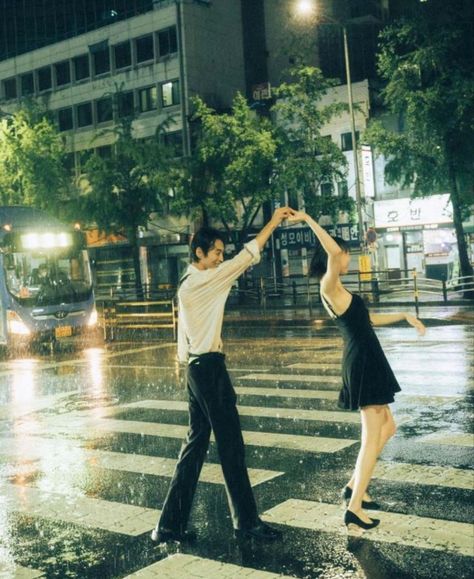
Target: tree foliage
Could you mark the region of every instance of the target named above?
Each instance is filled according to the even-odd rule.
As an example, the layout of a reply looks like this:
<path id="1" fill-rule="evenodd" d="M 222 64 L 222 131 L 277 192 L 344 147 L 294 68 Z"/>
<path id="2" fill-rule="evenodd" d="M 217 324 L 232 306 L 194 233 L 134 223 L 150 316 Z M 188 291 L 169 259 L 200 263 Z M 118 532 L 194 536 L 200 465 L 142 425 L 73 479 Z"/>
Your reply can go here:
<path id="1" fill-rule="evenodd" d="M 131 119 L 123 119 L 113 130 L 116 137 L 112 153 L 106 157 L 95 154 L 85 163 L 84 172 L 87 179 L 87 187 L 79 199 L 80 212 L 88 221 L 95 222 L 99 230 L 108 233 L 124 233 L 132 245 L 136 244 L 138 227 L 147 227 L 152 211 L 159 211 L 167 194 L 168 180 L 164 169 L 169 158 L 167 150 L 160 139 L 160 134 L 146 140 L 138 140 L 133 137 Z"/>
<path id="2" fill-rule="evenodd" d="M 419 5 L 419 14 L 412 18 L 395 23 L 381 32 L 378 62 L 379 73 L 387 81 L 382 97 L 389 110 L 398 115 L 404 125 L 401 133 L 389 132 L 380 122 L 372 123 L 365 137 L 387 158 L 386 177 L 389 182 L 413 187 L 414 195 L 420 196 L 449 191 L 454 211 L 454 220 L 463 275 L 472 275 L 461 220 L 474 199 L 474 57 L 472 3 L 465 0 L 431 0 Z"/>
<path id="3" fill-rule="evenodd" d="M 241 94 L 236 94 L 231 112 L 219 114 L 209 107 L 198 96 L 194 100 L 194 118 L 197 135 L 196 145 L 190 157 L 184 160 L 183 169 L 174 180 L 175 199 L 174 204 L 175 211 L 200 216 L 205 224 L 210 219 L 221 222 L 228 231 L 232 227 L 238 228 L 243 238 L 252 225 L 263 203 L 273 197 L 270 179 L 274 169 L 276 146 L 271 125 L 267 119 L 257 117 Z"/>
<path id="4" fill-rule="evenodd" d="M 328 91 L 335 83 L 323 77 L 319 69 L 302 65 L 298 65 L 290 71 L 294 80 L 290 83 L 284 83 L 274 92 L 279 99 L 272 109 L 275 114 L 278 145 L 278 165 L 274 180 L 278 191 L 291 193 L 302 193 L 306 210 L 318 219 L 322 215 L 330 215 L 335 221 L 340 211 L 352 212 L 355 202 L 348 196 L 320 195 L 320 184 L 343 180 L 347 170 L 347 161 L 337 144 L 329 137 L 322 134 L 325 126 L 336 116 L 347 110 L 347 105 L 336 101 L 324 106 L 321 101 Z"/>
<path id="5" fill-rule="evenodd" d="M 13 114 L 4 117 L 0 122 L 0 202 L 4 204 L 16 204 L 33 206 L 54 212 L 61 212 L 61 208 L 70 188 L 70 179 L 65 164 L 65 147 L 61 136 L 45 111 L 38 106 L 33 104 L 23 107 Z"/>
<path id="6" fill-rule="evenodd" d="M 87 181 L 87 188 L 78 198 L 76 211 L 89 223 L 95 223 L 100 231 L 107 233 L 124 234 L 132 248 L 137 296 L 142 296 L 138 241 L 140 227 L 147 229 L 150 218 L 150 214 L 163 208 L 169 189 L 169 173 L 166 166 L 171 160 L 169 150 L 163 143 L 160 127 L 153 138 L 139 141 L 132 136 L 132 118 L 125 118 L 112 130 L 115 134 L 116 138 L 111 155 L 105 158 L 95 154 L 85 163 L 84 173 Z"/>

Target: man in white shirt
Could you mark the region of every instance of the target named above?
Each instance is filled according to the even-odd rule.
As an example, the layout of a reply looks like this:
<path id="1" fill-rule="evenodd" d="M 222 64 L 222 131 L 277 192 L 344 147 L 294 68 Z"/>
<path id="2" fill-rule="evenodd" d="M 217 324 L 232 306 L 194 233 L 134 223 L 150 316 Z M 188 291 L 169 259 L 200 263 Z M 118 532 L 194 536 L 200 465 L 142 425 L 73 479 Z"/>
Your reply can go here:
<path id="1" fill-rule="evenodd" d="M 160 519 L 152 534 L 152 540 L 157 542 L 190 540 L 194 537 L 186 530 L 197 483 L 206 454 L 212 429 L 214 434 L 224 477 L 235 537 L 274 540 L 281 537 L 281 532 L 260 520 L 249 480 L 245 459 L 245 452 L 239 417 L 236 406 L 236 395 L 226 368 L 221 335 L 225 303 L 233 283 L 250 266 L 260 261 L 260 252 L 276 227 L 285 219 L 294 213 L 292 209 L 284 207 L 276 210 L 272 218 L 254 240 L 246 244 L 240 253 L 224 263 L 224 244 L 221 233 L 213 229 L 203 228 L 194 235 L 191 245 L 192 262 L 182 279 L 178 294 L 179 308 L 178 331 L 178 357 L 180 362 L 188 362 L 187 385 L 189 400 L 189 430 L 179 456 L 176 468 L 162 511 Z"/>

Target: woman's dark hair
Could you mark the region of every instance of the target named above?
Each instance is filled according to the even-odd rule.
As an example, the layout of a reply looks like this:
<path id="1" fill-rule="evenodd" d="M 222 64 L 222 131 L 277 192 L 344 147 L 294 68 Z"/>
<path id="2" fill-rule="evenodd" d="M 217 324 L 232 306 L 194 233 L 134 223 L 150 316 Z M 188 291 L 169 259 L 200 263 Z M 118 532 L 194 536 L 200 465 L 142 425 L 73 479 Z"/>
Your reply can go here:
<path id="1" fill-rule="evenodd" d="M 208 253 L 214 246 L 216 240 L 220 240 L 224 243 L 224 238 L 222 233 L 215 229 L 208 227 L 202 227 L 193 235 L 190 247 L 190 257 L 193 262 L 197 262 L 200 260 L 196 254 L 197 247 L 200 247 L 206 257 Z"/>
<path id="2" fill-rule="evenodd" d="M 312 258 L 308 274 L 311 277 L 315 277 L 319 280 L 323 277 L 327 270 L 327 263 L 328 259 L 327 254 L 322 245 L 318 242 L 316 249 Z M 332 237 L 343 251 L 348 252 L 350 247 L 346 241 L 339 237 Z"/>

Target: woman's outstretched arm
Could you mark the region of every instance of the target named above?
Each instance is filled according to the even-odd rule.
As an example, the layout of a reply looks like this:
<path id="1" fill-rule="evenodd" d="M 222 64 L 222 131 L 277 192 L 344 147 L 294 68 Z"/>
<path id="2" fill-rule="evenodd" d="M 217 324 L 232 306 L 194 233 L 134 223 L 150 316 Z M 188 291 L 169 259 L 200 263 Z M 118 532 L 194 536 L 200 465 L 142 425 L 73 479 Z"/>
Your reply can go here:
<path id="1" fill-rule="evenodd" d="M 401 312 L 402 313 L 396 313 L 378 314 L 370 313 L 370 320 L 374 326 L 380 326 L 389 325 L 401 321 L 407 321 L 411 325 L 416 328 L 420 335 L 424 335 L 426 329 L 423 323 L 419 319 L 414 316 L 410 314 Z"/>

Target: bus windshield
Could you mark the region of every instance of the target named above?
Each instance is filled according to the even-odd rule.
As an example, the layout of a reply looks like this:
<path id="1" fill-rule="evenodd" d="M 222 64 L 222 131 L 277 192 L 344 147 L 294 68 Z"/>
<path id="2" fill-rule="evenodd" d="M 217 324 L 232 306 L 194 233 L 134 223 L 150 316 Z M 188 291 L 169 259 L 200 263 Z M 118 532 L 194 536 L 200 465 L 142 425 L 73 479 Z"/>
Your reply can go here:
<path id="1" fill-rule="evenodd" d="M 46 252 L 9 252 L 4 254 L 4 274 L 8 291 L 21 304 L 28 307 L 43 306 L 83 301 L 89 298 L 91 294 L 92 284 L 88 256 L 86 250 L 69 248 L 62 251 Z"/>

